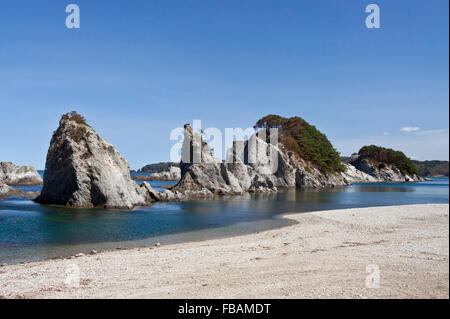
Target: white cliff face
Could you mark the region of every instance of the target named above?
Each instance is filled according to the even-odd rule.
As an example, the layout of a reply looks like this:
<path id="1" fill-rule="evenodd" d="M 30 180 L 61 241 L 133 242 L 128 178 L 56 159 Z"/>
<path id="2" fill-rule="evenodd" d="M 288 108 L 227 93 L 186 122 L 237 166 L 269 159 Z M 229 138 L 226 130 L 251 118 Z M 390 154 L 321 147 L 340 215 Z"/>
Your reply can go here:
<path id="1" fill-rule="evenodd" d="M 326 188 L 338 186 L 344 186 L 352 184 L 343 177 L 341 172 L 323 172 L 311 165 L 301 160 L 298 160 L 292 152 L 288 152 L 289 156 L 289 161 L 295 169 L 295 186 L 300 188 L 304 187 L 309 188 Z"/>
<path id="2" fill-rule="evenodd" d="M 345 180 L 339 172 L 325 173 L 311 166 L 299 166 L 296 172 L 296 186 L 300 188 L 304 187 L 309 188 L 326 188 L 338 186 L 345 186 L 351 184 L 346 180 Z"/>
<path id="3" fill-rule="evenodd" d="M 249 192 L 274 192 L 281 188 L 300 187 L 322 188 L 327 187 L 345 186 L 357 182 L 372 183 L 386 181 L 415 181 L 422 180 L 417 176 L 402 175 L 400 171 L 387 165 L 381 169 L 377 169 L 364 162 L 361 168 L 348 164 L 343 164 L 343 171 L 325 172 L 320 170 L 296 156 L 293 152 L 287 151 L 282 144 L 272 145 L 254 135 L 246 141 L 236 141 L 227 153 L 227 158 L 224 162 L 213 157 L 211 150 L 208 144 L 203 141 L 199 135 L 194 134 L 190 125 L 185 125 L 185 138 L 182 151 L 181 172 L 181 179 L 175 187 L 162 193 L 161 200 L 180 200 L 217 195 L 228 195 L 243 194 Z"/>
<path id="4" fill-rule="evenodd" d="M 392 166 L 384 163 L 382 168 L 374 166 L 369 160 L 365 159 L 355 159 L 354 161 L 350 162 L 350 166 L 354 166 L 356 170 L 364 173 L 372 177 L 375 182 L 413 182 L 424 181 L 421 177 L 417 175 L 410 175 L 404 174 L 398 169 Z"/>
<path id="5" fill-rule="evenodd" d="M 148 190 L 148 184 L 141 187 L 131 179 L 128 163 L 113 146 L 103 139 L 91 127 L 67 118 L 61 118 L 59 127 L 55 132 L 52 138 L 48 152 L 44 177 L 44 184 L 41 194 L 35 202 L 64 205 L 72 207 L 91 207 L 131 209 L 135 206 L 145 205 L 153 200 Z"/>
<path id="6" fill-rule="evenodd" d="M 262 186 L 267 188 L 282 187 L 295 187 L 295 172 L 296 168 L 290 157 L 276 146 L 266 142 L 255 135 L 253 135 L 246 141 L 242 143 L 236 143 L 232 150 L 233 154 L 233 160 L 239 160 L 253 169 L 253 182 L 248 189 L 253 189 L 258 180 L 263 182 Z M 244 150 L 242 153 L 242 147 Z"/>
<path id="7" fill-rule="evenodd" d="M 181 171 L 181 180 L 173 189 L 173 191 L 183 193 L 186 197 L 189 193 L 189 197 L 202 197 L 214 194 L 242 193 L 242 189 L 232 174 L 228 172 L 224 163 L 219 159 L 214 158 L 211 149 L 208 144 L 203 141 L 200 136 L 194 133 L 189 125 L 185 125 L 185 137 L 182 150 L 182 156 L 180 165 Z M 168 196 L 171 197 L 170 193 Z"/>
<path id="8" fill-rule="evenodd" d="M 41 177 L 34 167 L 30 166 L 23 166 L 19 167 L 10 162 L 0 162 L 0 182 L 2 179 L 5 184 L 16 186 L 23 185 L 42 185 L 43 181 Z"/>
<path id="9" fill-rule="evenodd" d="M 169 171 L 167 171 L 159 173 L 155 173 L 151 175 L 150 174 L 149 180 L 160 181 L 177 181 L 181 179 L 181 169 L 178 167 L 172 167 L 174 166 L 170 167 Z"/>
<path id="10" fill-rule="evenodd" d="M 378 182 L 378 179 L 362 171 L 358 170 L 355 166 L 348 164 L 342 164 L 346 167 L 346 171 L 341 173 L 341 174 L 345 180 L 349 183 L 366 182 L 370 183 L 371 182 Z"/>
<path id="11" fill-rule="evenodd" d="M 183 145 L 181 166 L 182 174 L 181 180 L 173 189 L 174 192 L 182 193 L 184 197 L 199 197 L 210 196 L 216 194 L 241 194 L 248 191 L 265 191 L 276 190 L 276 186 L 273 181 L 277 179 L 275 176 L 266 174 L 270 169 L 271 163 L 266 163 L 266 151 L 268 144 L 262 141 L 263 145 L 258 140 L 253 140 L 254 144 L 260 146 L 260 149 L 256 148 L 248 148 L 248 144 L 237 144 L 246 150 L 248 154 L 247 158 L 252 158 L 251 165 L 247 164 L 244 159 L 244 155 L 239 156 L 236 152 L 230 151 L 228 155 L 235 159 L 232 163 L 224 162 L 213 157 L 209 145 L 201 140 L 200 136 L 193 133 L 189 125 L 185 125 L 185 140 Z M 264 152 L 264 158 L 258 155 Z M 276 158 L 279 153 L 275 153 Z"/>
<path id="12" fill-rule="evenodd" d="M 312 167 L 305 167 L 304 163 L 298 161 L 291 152 L 284 152 L 278 147 L 266 142 L 254 135 L 244 142 L 240 141 L 235 142 L 232 149 L 228 150 L 226 163 L 213 158 L 210 147 L 193 133 L 189 125 L 187 128 L 182 152 L 186 160 L 192 160 L 196 156 L 206 161 L 199 163 L 181 161 L 182 175 L 180 182 L 171 190 L 163 193 L 162 198 L 166 200 L 182 197 L 191 197 L 210 196 L 216 194 L 241 194 L 245 192 L 271 192 L 276 191 L 280 188 L 295 187 L 331 187 L 339 185 L 347 185 L 351 184 L 350 174 L 345 176 L 339 172 L 326 174 Z M 186 154 L 189 150 L 197 155 Z"/>
<path id="13" fill-rule="evenodd" d="M 30 197 L 34 197 L 38 195 L 38 192 L 25 192 L 21 190 L 14 188 L 5 183 L 10 183 L 14 185 L 35 185 L 36 181 L 34 174 L 24 174 L 20 172 L 27 171 L 32 171 L 29 166 L 23 168 L 23 170 L 18 170 L 18 167 L 13 164 L 8 162 L 9 163 L 0 163 L 0 200 L 7 197 L 16 196 L 20 195 Z M 4 172 L 3 167 L 7 167 L 6 168 Z M 26 184 L 31 182 L 34 184 Z M 5 171 L 7 172 L 5 175 Z"/>

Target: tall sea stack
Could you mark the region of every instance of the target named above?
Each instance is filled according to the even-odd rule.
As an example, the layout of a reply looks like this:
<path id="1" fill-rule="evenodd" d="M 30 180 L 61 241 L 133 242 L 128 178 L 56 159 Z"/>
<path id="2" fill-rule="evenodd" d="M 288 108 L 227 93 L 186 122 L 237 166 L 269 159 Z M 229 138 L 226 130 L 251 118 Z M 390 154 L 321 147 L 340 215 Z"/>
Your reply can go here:
<path id="1" fill-rule="evenodd" d="M 73 207 L 131 209 L 136 206 L 145 205 L 152 201 L 151 188 L 148 184 L 141 186 L 131 179 L 128 162 L 124 159 L 114 147 L 105 140 L 92 128 L 86 122 L 82 116 L 73 111 L 62 116 L 58 128 L 53 134 L 47 154 L 43 188 L 40 196 L 34 200 L 39 203 L 63 205 Z"/>

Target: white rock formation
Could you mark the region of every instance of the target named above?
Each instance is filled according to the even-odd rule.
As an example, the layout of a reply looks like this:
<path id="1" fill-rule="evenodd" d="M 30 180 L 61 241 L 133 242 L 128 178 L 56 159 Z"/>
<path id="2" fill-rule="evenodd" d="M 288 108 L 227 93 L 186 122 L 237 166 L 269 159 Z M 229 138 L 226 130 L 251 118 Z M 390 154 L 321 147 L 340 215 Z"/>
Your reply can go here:
<path id="1" fill-rule="evenodd" d="M 227 194 L 232 193 L 237 194 L 243 191 L 241 187 L 234 176 L 228 172 L 224 163 L 219 159 L 213 157 L 211 149 L 208 144 L 203 141 L 200 136 L 194 134 L 190 125 L 185 125 L 185 134 L 182 152 L 182 157 L 180 165 L 182 177 L 180 181 L 171 191 L 182 193 L 186 197 L 202 197 L 213 194 Z M 168 196 L 171 197 L 170 193 Z"/>
<path id="2" fill-rule="evenodd" d="M 17 186 L 20 185 L 42 185 L 43 181 L 41 177 L 34 167 L 30 166 L 23 166 L 19 167 L 10 162 L 0 162 L 0 178 L 5 184 Z"/>
<path id="3" fill-rule="evenodd" d="M 378 180 L 374 177 L 362 171 L 358 170 L 355 166 L 348 164 L 342 164 L 346 167 L 346 171 L 341 173 L 341 174 L 347 182 L 351 184 L 351 183 L 366 182 L 368 183 L 373 182 L 378 182 Z"/>
<path id="4" fill-rule="evenodd" d="M 193 133 L 192 129 L 189 125 L 185 125 L 185 138 L 182 151 L 181 176 L 180 182 L 171 190 L 167 190 L 161 194 L 161 200 L 179 200 L 200 197 L 206 197 L 218 194 L 241 194 L 247 192 L 269 192 L 288 187 L 312 187 L 316 188 L 342 186 L 348 185 L 357 182 L 373 183 L 387 181 L 421 181 L 421 177 L 404 175 L 399 170 L 386 165 L 382 169 L 375 168 L 368 162 L 364 162 L 359 166 L 343 163 L 344 171 L 324 172 L 305 162 L 280 144 L 272 145 L 254 135 L 246 141 L 237 141 L 227 153 L 227 160 L 223 162 L 213 157 L 210 146 L 203 141 L 200 136 Z"/>
<path id="5" fill-rule="evenodd" d="M 227 153 L 227 158 L 226 162 L 213 158 L 209 145 L 201 140 L 200 136 L 194 134 L 190 126 L 185 125 L 185 140 L 183 145 L 181 166 L 182 170 L 182 176 L 180 182 L 171 190 L 163 193 L 162 200 L 178 200 L 177 195 L 186 198 L 210 196 L 216 194 L 241 194 L 245 192 L 269 192 L 276 191 L 280 188 L 295 187 L 331 187 L 339 185 L 347 185 L 360 177 L 352 170 L 346 174 L 337 172 L 326 174 L 296 159 L 292 152 L 286 152 L 276 146 L 266 142 L 255 135 L 251 136 L 247 141 L 237 141 Z M 197 158 L 197 162 L 192 161 Z"/>
<path id="6" fill-rule="evenodd" d="M 153 189 L 147 182 L 143 182 L 141 185 L 141 189 L 142 187 L 146 189 L 148 193 L 151 198 L 151 199 L 156 201 L 160 200 L 160 196 L 159 192 Z"/>
<path id="7" fill-rule="evenodd" d="M 178 167 L 170 167 L 169 171 L 165 171 L 165 172 L 151 174 L 148 179 L 148 180 L 159 181 L 177 181 L 181 179 L 181 169 Z"/>
<path id="8" fill-rule="evenodd" d="M 81 120 L 79 115 L 64 115 L 60 121 L 58 129 L 54 132 L 47 155 L 46 168 L 44 176 L 44 185 L 40 196 L 35 201 L 40 203 L 66 205 L 72 207 L 90 207 L 130 209 L 136 206 L 145 205 L 152 201 L 151 187 L 146 183 L 141 186 L 131 179 L 128 163 L 111 144 L 101 138 L 99 134 Z"/>
<path id="9" fill-rule="evenodd" d="M 367 159 L 362 159 L 356 158 L 350 162 L 350 165 L 355 167 L 357 171 L 363 172 L 370 176 L 377 182 L 414 182 L 423 181 L 423 178 L 417 175 L 413 175 L 403 174 L 399 169 L 392 166 L 388 164 L 383 164 L 381 168 L 375 166 L 372 162 Z"/>

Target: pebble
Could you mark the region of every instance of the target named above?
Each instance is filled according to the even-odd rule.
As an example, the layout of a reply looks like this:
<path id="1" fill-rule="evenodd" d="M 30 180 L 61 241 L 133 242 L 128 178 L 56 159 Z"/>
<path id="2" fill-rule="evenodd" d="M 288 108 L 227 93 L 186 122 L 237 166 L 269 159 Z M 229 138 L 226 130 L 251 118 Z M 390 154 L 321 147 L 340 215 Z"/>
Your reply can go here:
<path id="1" fill-rule="evenodd" d="M 82 257 L 86 255 L 82 253 L 79 253 L 74 256 L 76 257 L 79 258 L 77 257 Z"/>
<path id="2" fill-rule="evenodd" d="M 161 245 L 158 241 L 155 245 L 155 247 L 160 247 Z"/>

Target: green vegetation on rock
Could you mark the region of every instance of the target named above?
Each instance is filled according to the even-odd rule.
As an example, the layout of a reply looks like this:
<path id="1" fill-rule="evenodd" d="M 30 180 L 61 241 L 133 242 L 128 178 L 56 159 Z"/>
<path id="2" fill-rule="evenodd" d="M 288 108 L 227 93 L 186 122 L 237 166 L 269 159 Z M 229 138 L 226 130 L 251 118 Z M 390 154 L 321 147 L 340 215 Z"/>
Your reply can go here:
<path id="1" fill-rule="evenodd" d="M 72 111 L 65 114 L 63 114 L 61 119 L 64 120 L 68 120 L 76 122 L 76 123 L 84 125 L 89 126 L 86 122 L 86 119 L 81 115 L 75 111 Z"/>
<path id="2" fill-rule="evenodd" d="M 278 128 L 279 136 L 279 141 L 289 150 L 305 161 L 310 163 L 323 172 L 340 172 L 345 170 L 340 160 L 339 153 L 333 147 L 331 143 L 325 135 L 301 118 L 299 117 L 286 118 L 276 115 L 268 115 L 257 121 L 255 128 L 264 128 L 268 130 L 271 128 Z"/>
<path id="3" fill-rule="evenodd" d="M 403 152 L 395 150 L 374 145 L 365 146 L 360 149 L 358 153 L 359 155 L 359 160 L 366 159 L 370 161 L 375 165 L 377 165 L 379 169 L 383 168 L 385 164 L 388 164 L 395 168 L 399 169 L 402 174 L 414 175 L 418 175 L 418 170 L 414 164 Z"/>
<path id="4" fill-rule="evenodd" d="M 90 126 L 86 123 L 86 119 L 81 115 L 75 111 L 72 111 L 62 115 L 61 120 L 65 121 L 69 120 L 81 125 L 75 128 L 69 132 L 70 136 L 75 142 L 80 143 L 82 139 L 86 132 L 86 126 L 88 127 Z"/>
<path id="5" fill-rule="evenodd" d="M 449 176 L 449 162 L 447 161 L 432 160 L 428 161 L 413 161 L 417 168 L 420 176 L 429 176 L 433 177 L 438 176 Z"/>

